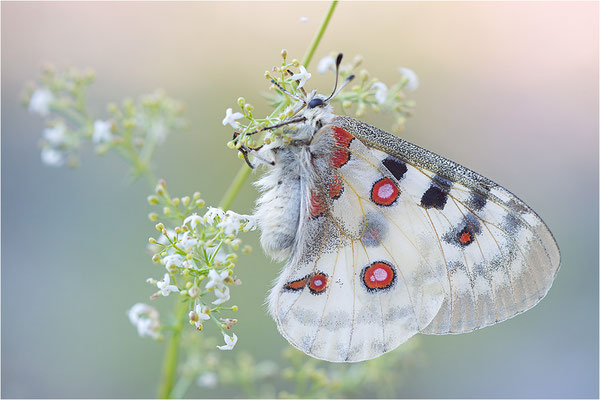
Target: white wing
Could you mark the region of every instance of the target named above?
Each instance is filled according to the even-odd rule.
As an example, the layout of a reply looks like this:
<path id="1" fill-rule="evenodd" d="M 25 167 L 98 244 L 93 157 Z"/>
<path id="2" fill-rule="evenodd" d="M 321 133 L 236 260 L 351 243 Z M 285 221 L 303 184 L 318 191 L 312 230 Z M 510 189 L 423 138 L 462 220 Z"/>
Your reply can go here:
<path id="1" fill-rule="evenodd" d="M 332 126 L 321 130 L 314 146 L 334 142 L 325 159 L 315 157 L 312 163 L 317 179 L 316 188 L 304 183 L 299 232 L 293 252 L 270 296 L 270 309 L 282 334 L 295 346 L 312 356 L 330 361 L 351 362 L 373 358 L 393 349 L 417 333 L 459 333 L 483 327 L 508 318 L 533 306 L 549 289 L 558 267 L 558 249 L 549 231 L 536 214 L 506 190 L 467 169 L 354 119 L 339 117 Z"/>

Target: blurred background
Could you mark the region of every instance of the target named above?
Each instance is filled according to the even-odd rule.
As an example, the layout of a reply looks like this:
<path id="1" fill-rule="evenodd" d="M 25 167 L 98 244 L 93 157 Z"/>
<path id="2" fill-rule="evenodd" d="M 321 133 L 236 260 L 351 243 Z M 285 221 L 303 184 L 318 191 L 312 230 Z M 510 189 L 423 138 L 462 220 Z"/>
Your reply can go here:
<path id="1" fill-rule="evenodd" d="M 106 118 L 105 104 L 161 89 L 186 103 L 191 131 L 174 135 L 158 150 L 155 172 L 167 180 L 171 194 L 184 195 L 199 189 L 208 204 L 217 204 L 241 163 L 225 145 L 232 132 L 220 124 L 225 112 L 241 95 L 254 104 L 260 116 L 269 110 L 260 96 L 268 86 L 262 72 L 280 62 L 280 49 L 287 48 L 291 57 L 301 59 L 330 5 L 324 2 L 74 3 L 2 2 L 2 269 L 1 273 L 2 397 L 153 397 L 159 377 L 164 344 L 138 337 L 125 312 L 135 302 L 147 300 L 153 289 L 144 281 L 149 276 L 160 278 L 164 270 L 153 264 L 145 250 L 147 237 L 155 234 L 145 199 L 150 189 L 142 179 L 130 186 L 125 178 L 128 166 L 114 155 L 100 157 L 85 149 L 79 169 L 45 167 L 41 162 L 38 144 L 45 124 L 18 103 L 24 84 L 38 75 L 42 65 L 92 67 L 98 74 L 88 98 L 97 118 Z M 331 51 L 364 56 L 364 67 L 387 84 L 398 81 L 398 66 L 411 67 L 420 76 L 416 113 L 401 136 L 473 169 L 510 189 L 535 209 L 552 230 L 562 250 L 562 267 L 548 296 L 531 311 L 495 326 L 459 336 L 419 336 L 412 367 L 396 371 L 404 384 L 394 392 L 397 397 L 503 397 L 584 398 L 598 395 L 598 3 L 496 3 L 397 3 L 340 3 L 312 64 L 313 77 L 306 86 L 328 93 L 334 76 L 316 74 L 316 62 Z M 267 314 L 263 299 L 281 267 L 262 256 L 256 232 L 243 236 L 256 250 L 241 260 L 236 272 L 245 284 L 233 292 L 233 303 L 239 304 L 236 351 L 249 351 L 257 360 L 278 360 L 286 343 Z M 241 213 L 251 213 L 257 192 L 248 182 L 232 208 Z M 388 131 L 394 121 L 386 115 L 369 114 L 363 119 Z M 194 388 L 189 394 L 198 397 L 232 396 L 236 393 Z M 173 296 L 152 303 L 167 315 Z M 203 334 L 220 337 L 211 325 Z"/>

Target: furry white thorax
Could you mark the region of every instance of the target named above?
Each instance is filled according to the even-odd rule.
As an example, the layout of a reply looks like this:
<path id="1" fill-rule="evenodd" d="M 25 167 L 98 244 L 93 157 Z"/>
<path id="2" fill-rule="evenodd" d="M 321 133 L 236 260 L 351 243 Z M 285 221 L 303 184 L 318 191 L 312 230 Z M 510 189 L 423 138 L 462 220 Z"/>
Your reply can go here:
<path id="1" fill-rule="evenodd" d="M 292 135 L 292 143 L 285 145 L 281 139 L 262 147 L 259 153 L 260 158 L 275 162 L 274 166 L 266 165 L 267 171 L 256 183 L 263 195 L 257 200 L 255 213 L 261 233 L 261 245 L 268 255 L 278 261 L 283 261 L 289 257 L 294 246 L 298 241 L 298 234 L 301 230 L 303 217 L 308 210 L 311 189 L 315 187 L 314 163 L 328 162 L 324 156 L 330 152 L 333 145 L 332 135 L 324 134 L 329 131 L 328 126 L 335 117 L 332 106 L 325 102 L 322 106 L 311 108 L 305 107 L 295 118 L 305 117 L 306 121 L 289 127 L 285 133 Z M 307 96 L 307 102 L 316 97 L 322 97 L 314 91 Z"/>

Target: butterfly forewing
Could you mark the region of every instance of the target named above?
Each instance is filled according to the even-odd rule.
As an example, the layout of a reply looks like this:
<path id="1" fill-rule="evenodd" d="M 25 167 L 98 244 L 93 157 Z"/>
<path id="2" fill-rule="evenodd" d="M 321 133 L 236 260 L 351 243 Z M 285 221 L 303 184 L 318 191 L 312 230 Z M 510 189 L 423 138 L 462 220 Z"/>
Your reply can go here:
<path id="1" fill-rule="evenodd" d="M 406 177 L 413 173 L 412 180 L 399 179 L 399 190 L 405 197 L 400 204 L 407 207 L 417 205 L 426 213 L 434 233 L 428 240 L 438 243 L 450 288 L 437 316 L 422 333 L 457 333 L 471 331 L 509 318 L 532 307 L 547 293 L 558 269 L 560 256 L 555 240 L 543 221 L 524 203 L 505 189 L 476 173 L 446 159 L 362 122 L 348 117 L 338 117 L 333 123 L 349 132 L 370 148 L 372 155 L 393 173 L 395 160 L 406 165 Z"/>

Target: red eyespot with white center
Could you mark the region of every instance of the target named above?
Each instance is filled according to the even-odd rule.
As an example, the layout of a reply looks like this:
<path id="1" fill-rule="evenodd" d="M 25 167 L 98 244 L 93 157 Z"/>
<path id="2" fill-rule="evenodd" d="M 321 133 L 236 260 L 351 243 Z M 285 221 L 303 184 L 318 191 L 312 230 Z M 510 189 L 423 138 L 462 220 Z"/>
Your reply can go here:
<path id="1" fill-rule="evenodd" d="M 316 272 L 311 278 L 308 286 L 311 293 L 316 295 L 324 292 L 326 288 L 328 283 L 328 279 L 327 275 L 321 272 Z"/>
<path id="2" fill-rule="evenodd" d="M 377 261 L 363 268 L 361 275 L 363 283 L 369 292 L 388 289 L 395 283 L 396 277 L 396 272 L 394 267 L 389 263 L 382 261 Z"/>
<path id="3" fill-rule="evenodd" d="M 389 206 L 393 204 L 397 199 L 400 193 L 399 189 L 396 185 L 390 178 L 384 177 L 373 184 L 371 191 L 371 200 L 376 204 L 382 206 Z"/>

